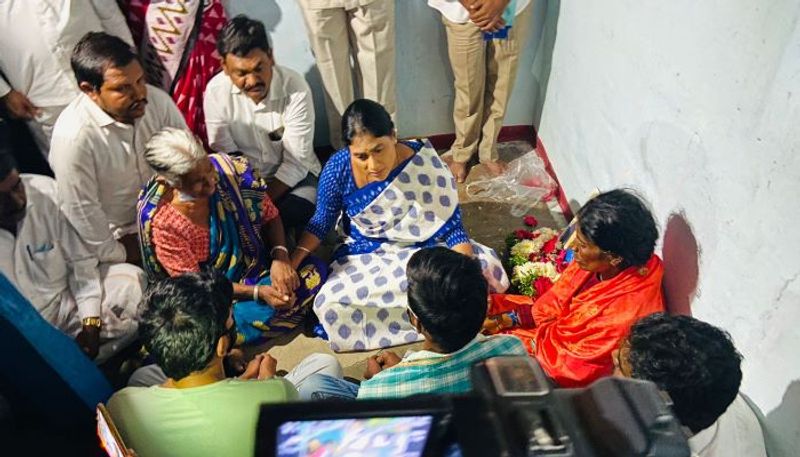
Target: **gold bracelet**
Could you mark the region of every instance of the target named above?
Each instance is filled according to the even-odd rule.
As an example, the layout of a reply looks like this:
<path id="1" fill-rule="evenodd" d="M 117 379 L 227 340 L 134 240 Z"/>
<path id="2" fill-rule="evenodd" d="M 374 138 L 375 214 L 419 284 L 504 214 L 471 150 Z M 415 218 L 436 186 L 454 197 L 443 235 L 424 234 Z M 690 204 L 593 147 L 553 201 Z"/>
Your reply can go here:
<path id="1" fill-rule="evenodd" d="M 309 249 L 302 246 L 297 246 L 296 249 L 302 251 L 303 251 L 309 254 L 312 254 L 312 251 Z"/>
<path id="2" fill-rule="evenodd" d="M 102 326 L 102 322 L 100 317 L 88 317 L 81 320 L 83 326 L 89 326 L 99 328 L 103 327 Z"/>

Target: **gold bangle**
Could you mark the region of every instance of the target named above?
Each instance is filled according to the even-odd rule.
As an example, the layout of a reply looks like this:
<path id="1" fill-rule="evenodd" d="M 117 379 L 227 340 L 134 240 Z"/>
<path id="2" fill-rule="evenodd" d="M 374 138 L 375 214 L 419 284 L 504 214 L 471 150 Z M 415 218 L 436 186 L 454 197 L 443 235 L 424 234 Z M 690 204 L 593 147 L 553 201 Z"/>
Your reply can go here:
<path id="1" fill-rule="evenodd" d="M 309 249 L 302 246 L 297 246 L 296 249 L 302 251 L 303 251 L 309 254 L 312 254 L 312 251 Z"/>
<path id="2" fill-rule="evenodd" d="M 270 257 L 274 257 L 274 253 L 277 249 L 278 250 L 285 252 L 288 256 L 289 254 L 289 253 L 288 249 L 284 246 L 280 245 L 275 245 L 270 251 Z"/>

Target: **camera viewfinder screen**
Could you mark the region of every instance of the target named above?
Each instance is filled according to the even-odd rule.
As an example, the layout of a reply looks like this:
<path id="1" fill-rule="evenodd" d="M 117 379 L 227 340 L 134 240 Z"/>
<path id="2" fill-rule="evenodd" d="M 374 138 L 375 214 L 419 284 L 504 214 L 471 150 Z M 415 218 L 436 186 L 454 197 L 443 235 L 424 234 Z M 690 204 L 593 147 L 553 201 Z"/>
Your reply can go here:
<path id="1" fill-rule="evenodd" d="M 351 457 L 367 455 L 382 457 L 420 457 L 423 453 L 428 435 L 432 425 L 432 416 L 405 416 L 381 418 L 358 418 L 306 421 L 292 421 L 281 424 L 277 432 L 277 457 Z"/>

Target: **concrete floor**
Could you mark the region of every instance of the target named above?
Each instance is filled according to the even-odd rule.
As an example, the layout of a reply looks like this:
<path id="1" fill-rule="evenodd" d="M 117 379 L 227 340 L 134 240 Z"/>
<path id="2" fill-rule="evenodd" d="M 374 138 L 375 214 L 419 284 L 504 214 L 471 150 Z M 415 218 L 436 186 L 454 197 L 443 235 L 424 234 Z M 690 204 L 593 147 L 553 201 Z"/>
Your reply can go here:
<path id="1" fill-rule="evenodd" d="M 472 169 L 466 183 L 459 185 L 459 195 L 462 209 L 464 224 L 471 237 L 477 241 L 495 249 L 501 256 L 505 256 L 505 238 L 510 232 L 523 226 L 521 217 L 515 217 L 510 214 L 511 205 L 500 203 L 470 199 L 465 190 L 466 185 L 476 180 L 485 178 L 487 174 L 479 164 Z M 251 348 L 246 352 L 251 355 L 259 352 L 268 351 L 278 362 L 279 370 L 288 370 L 309 354 L 318 352 L 336 355 L 344 368 L 345 376 L 362 379 L 367 357 L 380 351 L 344 353 L 333 353 L 325 340 L 318 338 L 309 338 L 298 331 L 258 347 Z M 565 225 L 563 218 L 554 203 L 541 203 L 530 209 L 527 214 L 537 217 L 540 226 L 559 228 Z M 532 146 L 526 142 L 507 142 L 499 145 L 501 159 L 509 161 L 531 150 Z M 397 347 L 390 349 L 402 356 L 408 350 L 421 348 L 421 342 Z M 549 204 L 555 209 L 551 211 Z"/>

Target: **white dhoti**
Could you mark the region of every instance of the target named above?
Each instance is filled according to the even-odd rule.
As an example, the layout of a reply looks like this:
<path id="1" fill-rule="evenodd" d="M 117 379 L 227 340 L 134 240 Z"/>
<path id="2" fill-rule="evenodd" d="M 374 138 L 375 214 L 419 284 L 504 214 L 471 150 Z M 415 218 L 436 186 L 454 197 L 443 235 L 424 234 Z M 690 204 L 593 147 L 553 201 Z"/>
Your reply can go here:
<path id="1" fill-rule="evenodd" d="M 142 310 L 142 300 L 147 281 L 143 270 L 133 265 L 125 263 L 110 264 L 104 263 L 99 265 L 99 269 L 103 291 L 101 303 L 101 314 L 102 326 L 100 335 L 101 345 L 95 363 L 102 363 L 135 340 L 138 334 L 138 323 Z M 58 316 L 52 324 L 74 338 L 82 330 L 82 325 L 78 310 L 77 304 L 72 294 L 67 290 L 62 295 L 61 305 Z"/>

